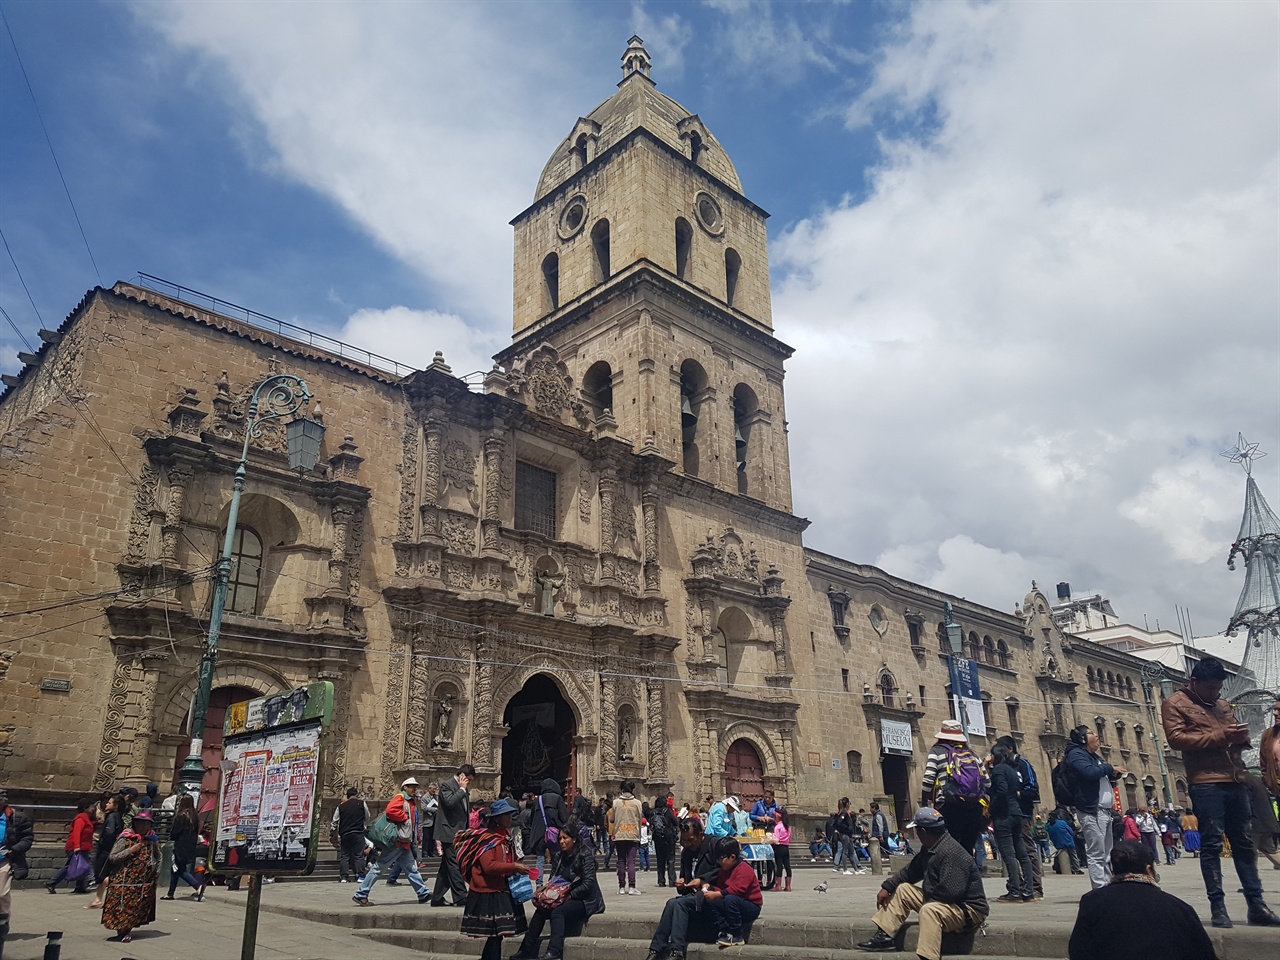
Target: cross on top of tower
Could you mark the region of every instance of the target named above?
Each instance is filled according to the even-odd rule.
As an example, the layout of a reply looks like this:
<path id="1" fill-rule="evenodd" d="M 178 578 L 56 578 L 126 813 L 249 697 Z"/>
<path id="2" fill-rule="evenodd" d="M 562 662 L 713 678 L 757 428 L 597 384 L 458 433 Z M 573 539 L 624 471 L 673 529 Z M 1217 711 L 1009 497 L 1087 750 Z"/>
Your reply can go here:
<path id="1" fill-rule="evenodd" d="M 633 74 L 638 73 L 647 78 L 649 77 L 651 62 L 650 57 L 643 45 L 642 39 L 638 36 L 633 35 L 628 42 L 628 46 L 622 57 L 622 68 L 625 80 Z"/>

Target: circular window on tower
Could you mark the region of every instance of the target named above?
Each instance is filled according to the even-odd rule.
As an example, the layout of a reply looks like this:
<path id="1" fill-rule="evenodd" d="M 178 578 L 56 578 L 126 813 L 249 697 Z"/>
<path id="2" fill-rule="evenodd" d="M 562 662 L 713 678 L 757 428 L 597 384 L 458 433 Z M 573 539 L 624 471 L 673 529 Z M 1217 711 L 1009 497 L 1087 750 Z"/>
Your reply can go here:
<path id="1" fill-rule="evenodd" d="M 568 200 L 562 210 L 559 221 L 558 232 L 561 238 L 567 240 L 581 232 L 587 220 L 587 202 L 585 196 L 577 195 Z"/>
<path id="2" fill-rule="evenodd" d="M 713 235 L 720 235 L 723 231 L 723 217 L 720 206 L 712 196 L 705 192 L 699 192 L 695 198 L 695 209 L 697 220 L 704 229 Z"/>

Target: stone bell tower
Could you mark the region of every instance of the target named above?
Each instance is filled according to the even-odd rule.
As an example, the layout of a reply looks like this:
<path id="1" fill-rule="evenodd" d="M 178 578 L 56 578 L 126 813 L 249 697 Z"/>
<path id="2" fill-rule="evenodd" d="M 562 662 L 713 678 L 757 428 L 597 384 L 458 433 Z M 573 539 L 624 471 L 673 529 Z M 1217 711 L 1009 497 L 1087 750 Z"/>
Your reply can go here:
<path id="1" fill-rule="evenodd" d="M 783 389 L 783 363 L 793 350 L 772 335 L 765 211 L 747 199 L 731 160 L 700 118 L 657 90 L 648 55 L 639 37 L 632 37 L 624 54 L 618 92 L 577 122 L 546 163 L 531 206 L 514 218 L 514 342 L 496 359 L 515 373 L 534 349 L 550 345 L 565 365 L 587 413 L 589 428 L 657 450 L 687 476 L 788 512 L 791 504 Z"/>

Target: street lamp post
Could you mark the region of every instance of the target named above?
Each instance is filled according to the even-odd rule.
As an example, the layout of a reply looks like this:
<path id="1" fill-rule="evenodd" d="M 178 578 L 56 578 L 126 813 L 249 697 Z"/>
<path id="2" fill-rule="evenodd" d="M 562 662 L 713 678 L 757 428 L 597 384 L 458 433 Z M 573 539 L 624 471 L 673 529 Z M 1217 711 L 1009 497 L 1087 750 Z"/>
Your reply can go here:
<path id="1" fill-rule="evenodd" d="M 953 608 L 948 600 L 945 604 L 945 619 L 943 627 L 950 650 L 948 657 L 948 664 L 951 693 L 958 718 L 962 724 L 962 728 L 966 741 L 969 739 L 969 729 L 967 713 L 959 691 L 959 681 L 956 666 L 956 660 L 963 652 L 963 629 L 953 620 Z"/>
<path id="2" fill-rule="evenodd" d="M 260 382 L 252 394 L 245 421 L 245 436 L 242 455 L 235 473 L 223 547 L 216 569 L 214 598 L 200 666 L 198 687 L 190 721 L 191 748 L 179 774 L 180 789 L 198 802 L 204 772 L 203 757 L 203 738 L 218 650 L 218 642 L 229 586 L 240 501 L 246 481 L 248 459 L 251 440 L 261 436 L 263 423 L 295 414 L 313 397 L 303 379 L 289 374 L 275 374 Z M 304 472 L 313 469 L 317 462 L 324 428 L 319 422 L 298 416 L 285 426 L 290 469 Z"/>
<path id="3" fill-rule="evenodd" d="M 1153 688 L 1155 683 L 1160 683 L 1163 695 L 1167 681 L 1163 665 L 1157 662 L 1151 661 L 1143 665 L 1141 682 L 1148 711 L 1153 745 L 1158 759 L 1161 775 L 1165 809 L 1172 807 L 1173 801 L 1166 762 L 1160 737 L 1161 722 L 1155 711 Z"/>

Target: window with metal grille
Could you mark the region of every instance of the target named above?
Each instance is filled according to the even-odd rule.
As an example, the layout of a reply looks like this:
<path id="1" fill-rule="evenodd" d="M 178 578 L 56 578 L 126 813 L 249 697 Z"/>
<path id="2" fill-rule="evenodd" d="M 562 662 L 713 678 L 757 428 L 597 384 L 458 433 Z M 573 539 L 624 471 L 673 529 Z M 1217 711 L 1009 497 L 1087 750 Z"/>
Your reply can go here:
<path id="1" fill-rule="evenodd" d="M 516 462 L 516 486 L 515 525 L 516 529 L 532 531 L 552 538 L 556 537 L 556 487 L 557 477 L 555 473 L 521 461 Z"/>
<path id="2" fill-rule="evenodd" d="M 238 526 L 233 541 L 232 557 L 233 561 L 225 609 L 237 613 L 256 614 L 261 577 L 262 551 L 262 541 L 254 531 L 246 527 Z"/>

